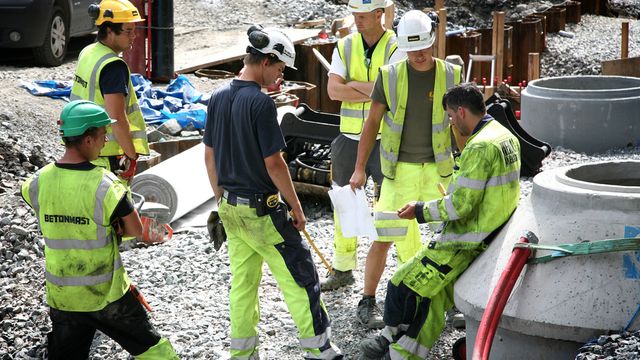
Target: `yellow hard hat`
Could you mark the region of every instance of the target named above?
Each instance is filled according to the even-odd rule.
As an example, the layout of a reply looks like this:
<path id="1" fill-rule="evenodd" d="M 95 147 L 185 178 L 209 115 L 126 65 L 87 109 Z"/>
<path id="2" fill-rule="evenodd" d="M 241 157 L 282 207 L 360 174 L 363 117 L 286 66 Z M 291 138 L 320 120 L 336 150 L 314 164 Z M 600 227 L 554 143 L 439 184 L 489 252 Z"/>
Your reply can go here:
<path id="1" fill-rule="evenodd" d="M 105 22 L 120 23 L 128 23 L 145 21 L 141 17 L 137 8 L 130 2 L 126 0 L 103 0 L 99 5 L 93 4 L 89 6 L 89 12 L 96 19 L 95 24 L 98 26 Z"/>

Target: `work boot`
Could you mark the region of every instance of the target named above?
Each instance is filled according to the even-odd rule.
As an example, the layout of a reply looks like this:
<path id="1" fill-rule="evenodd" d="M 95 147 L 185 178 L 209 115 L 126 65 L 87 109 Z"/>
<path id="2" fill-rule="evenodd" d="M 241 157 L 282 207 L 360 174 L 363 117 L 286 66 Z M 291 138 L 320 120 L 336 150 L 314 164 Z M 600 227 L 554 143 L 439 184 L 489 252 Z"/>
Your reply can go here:
<path id="1" fill-rule="evenodd" d="M 358 304 L 357 311 L 357 317 L 359 322 L 363 325 L 369 329 L 380 329 L 384 327 L 384 322 L 382 317 L 381 312 L 376 303 L 375 297 L 366 295 L 365 294 Z"/>
<path id="2" fill-rule="evenodd" d="M 343 271 L 335 270 L 334 268 L 334 274 L 330 274 L 327 279 L 320 283 L 321 291 L 328 291 L 335 290 L 339 288 L 344 286 L 353 284 L 355 281 L 352 270 Z"/>
<path id="3" fill-rule="evenodd" d="M 361 355 L 360 358 L 362 360 L 376 360 L 385 359 L 389 351 L 390 343 L 388 339 L 381 335 L 377 335 L 377 336 L 363 340 L 360 344 Z"/>
<path id="4" fill-rule="evenodd" d="M 466 324 L 464 315 L 461 313 L 455 308 L 452 309 L 446 312 L 445 320 L 447 325 L 451 325 L 452 327 L 456 329 L 461 330 L 466 328 Z"/>

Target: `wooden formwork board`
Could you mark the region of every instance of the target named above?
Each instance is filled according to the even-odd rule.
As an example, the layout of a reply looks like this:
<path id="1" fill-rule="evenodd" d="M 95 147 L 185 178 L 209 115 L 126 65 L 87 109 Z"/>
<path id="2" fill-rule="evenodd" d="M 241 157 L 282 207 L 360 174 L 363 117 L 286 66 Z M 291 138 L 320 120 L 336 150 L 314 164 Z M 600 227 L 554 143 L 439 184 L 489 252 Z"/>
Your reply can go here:
<path id="1" fill-rule="evenodd" d="M 602 75 L 612 75 L 625 76 L 640 77 L 640 57 L 635 57 L 631 58 L 621 59 L 616 60 L 602 61 Z"/>
<path id="2" fill-rule="evenodd" d="M 246 54 L 246 49 L 248 42 L 246 31 L 216 31 L 216 46 L 206 47 L 175 53 L 175 72 L 179 74 L 192 72 L 199 69 L 206 68 L 236 60 L 242 59 Z M 286 28 L 282 29 L 295 44 L 300 44 L 310 38 L 317 36 L 319 29 L 300 29 Z"/>

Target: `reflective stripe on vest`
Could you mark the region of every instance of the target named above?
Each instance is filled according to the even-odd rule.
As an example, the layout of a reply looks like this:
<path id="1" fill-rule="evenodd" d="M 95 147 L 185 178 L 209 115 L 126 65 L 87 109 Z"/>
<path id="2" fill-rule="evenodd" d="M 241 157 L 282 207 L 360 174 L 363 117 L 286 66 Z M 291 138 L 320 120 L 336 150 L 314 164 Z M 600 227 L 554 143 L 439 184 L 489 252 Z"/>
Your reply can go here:
<path id="1" fill-rule="evenodd" d="M 104 66 L 114 61 L 123 61 L 111 49 L 98 42 L 94 44 L 87 46 L 80 54 L 70 98 L 72 100 L 85 99 L 104 107 L 104 98 L 100 90 L 100 74 Z M 130 129 L 132 140 L 136 153 L 145 155 L 149 154 L 149 148 L 146 133 L 146 127 L 130 77 L 128 73 L 128 92 L 125 99 L 126 108 L 125 110 L 130 125 Z M 111 125 L 107 125 L 107 141 L 100 153 L 100 156 L 105 156 L 120 155 L 124 153 L 113 134 Z"/>
<path id="2" fill-rule="evenodd" d="M 44 236 L 45 244 L 52 249 L 74 249 L 89 250 L 102 248 L 111 244 L 113 240 L 112 234 L 107 232 L 107 228 L 103 226 L 97 226 L 97 240 L 91 240 L 59 239 L 52 239 Z M 104 199 L 113 181 L 112 174 L 104 176 L 95 194 L 96 201 L 93 218 L 96 224 L 100 224 L 103 222 L 104 212 Z M 32 182 L 37 183 L 37 179 Z M 35 195 L 37 198 L 37 189 Z"/>
<path id="3" fill-rule="evenodd" d="M 137 130 L 139 131 L 134 131 L 130 132 L 132 139 L 147 139 L 146 131 L 144 130 Z M 116 141 L 116 136 L 112 133 L 110 133 L 106 135 L 107 140 L 110 141 Z"/>
<path id="4" fill-rule="evenodd" d="M 47 236 L 43 236 L 47 247 L 51 249 L 64 250 L 89 250 L 102 248 L 111 244 L 113 240 L 112 233 L 107 231 L 107 227 L 99 225 L 103 223 L 104 215 L 104 200 L 112 184 L 116 179 L 112 173 L 106 173 L 103 177 L 95 192 L 95 198 L 96 200 L 94 208 L 93 219 L 94 223 L 98 225 L 96 229 L 96 240 L 62 239 L 53 239 Z M 32 207 L 36 213 L 36 217 L 40 218 L 40 206 L 38 201 L 39 195 L 39 184 L 40 172 L 37 172 L 33 177 L 29 186 L 29 195 Z M 50 275 L 54 278 L 56 276 Z M 55 283 L 59 285 L 64 284 Z"/>
<path id="5" fill-rule="evenodd" d="M 57 309 L 67 311 L 98 311 L 108 304 L 119 299 L 128 289 L 130 281 L 124 270 L 111 224 L 111 217 L 120 202 L 126 195 L 126 189 L 111 172 L 98 167 L 86 170 L 75 170 L 58 167 L 54 164 L 49 164 L 28 179 L 22 186 L 22 194 L 25 200 L 35 210 L 45 242 L 45 272 L 47 299 L 48 304 Z"/>
<path id="6" fill-rule="evenodd" d="M 122 262 L 119 256 L 114 261 L 113 270 L 107 273 L 102 274 L 98 275 L 80 276 L 74 277 L 62 277 L 56 276 L 52 274 L 45 270 L 45 279 L 49 282 L 55 285 L 60 286 L 93 286 L 101 284 L 107 282 L 111 281 L 113 277 L 115 272 L 122 267 Z"/>
<path id="7" fill-rule="evenodd" d="M 380 149 L 382 173 L 389 179 L 395 178 L 395 174 L 403 128 L 405 114 L 408 98 L 408 61 L 403 61 L 398 63 L 382 67 L 381 70 L 386 98 L 390 109 L 384 116 L 382 126 L 382 137 Z M 451 142 L 447 114 L 441 106 L 441 100 L 445 92 L 459 82 L 460 74 L 460 68 L 434 57 L 436 71 L 431 125 L 432 129 L 432 141 L 435 159 L 440 176 L 445 177 L 452 175 L 453 161 L 451 155 Z"/>
<path id="8" fill-rule="evenodd" d="M 479 180 L 471 179 L 464 177 L 457 177 L 456 181 L 456 185 L 458 188 L 463 187 L 472 189 L 477 190 L 483 190 L 488 187 L 500 186 L 519 179 L 519 171 L 514 171 L 507 174 L 499 176 L 493 177 L 487 180 Z"/>
<path id="9" fill-rule="evenodd" d="M 378 42 L 371 57 L 371 61 L 367 65 L 362 36 L 360 33 L 355 33 L 339 41 L 337 46 L 339 54 L 344 63 L 347 72 L 345 82 L 352 81 L 371 82 L 375 81 L 380 67 L 388 63 L 390 57 L 397 48 L 397 42 L 394 32 L 387 29 Z M 340 127 L 341 133 L 352 134 L 360 134 L 362 130 L 364 122 L 368 116 L 371 102 L 349 102 L 343 101 L 341 105 L 340 116 L 341 116 Z"/>
<path id="10" fill-rule="evenodd" d="M 448 242 L 452 241 L 459 242 L 481 242 L 491 234 L 487 232 L 470 232 L 459 234 L 449 232 L 441 234 L 437 241 Z"/>
<path id="11" fill-rule="evenodd" d="M 438 241 L 444 243 L 480 243 L 493 231 L 507 220 L 517 205 L 519 198 L 520 145 L 518 141 L 509 130 L 494 120 L 490 120 L 477 132 L 470 136 L 459 160 L 459 168 L 453 176 L 453 191 L 442 198 L 430 201 L 425 204 L 423 211 L 425 221 L 441 220 L 447 222 Z"/>

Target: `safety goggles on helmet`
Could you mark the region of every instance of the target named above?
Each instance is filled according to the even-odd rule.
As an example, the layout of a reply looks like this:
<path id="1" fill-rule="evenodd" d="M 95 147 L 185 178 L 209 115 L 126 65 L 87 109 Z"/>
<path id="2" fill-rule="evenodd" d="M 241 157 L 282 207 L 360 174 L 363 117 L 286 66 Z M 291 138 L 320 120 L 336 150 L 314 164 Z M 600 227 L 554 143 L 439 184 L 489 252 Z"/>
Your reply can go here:
<path id="1" fill-rule="evenodd" d="M 297 70 L 294 64 L 296 55 L 294 45 L 287 35 L 280 30 L 272 28 L 263 29 L 261 25 L 254 25 L 249 28 L 247 32 L 250 44 L 247 48 L 247 53 L 251 52 L 252 49 L 266 55 L 271 54 L 275 56 L 289 67 L 295 70 Z"/>

